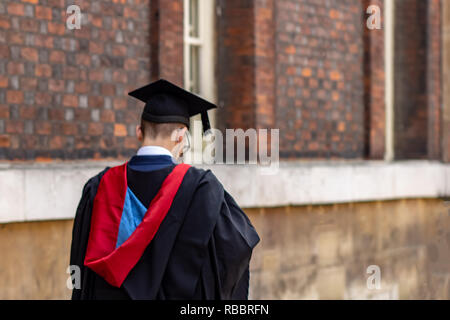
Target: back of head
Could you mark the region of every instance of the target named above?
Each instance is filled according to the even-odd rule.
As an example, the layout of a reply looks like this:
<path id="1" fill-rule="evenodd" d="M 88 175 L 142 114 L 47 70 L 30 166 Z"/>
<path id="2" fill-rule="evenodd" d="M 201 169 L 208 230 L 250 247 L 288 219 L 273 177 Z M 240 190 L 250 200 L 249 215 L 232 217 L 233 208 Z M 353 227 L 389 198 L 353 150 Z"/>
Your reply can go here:
<path id="1" fill-rule="evenodd" d="M 159 123 L 147 121 L 142 119 L 141 122 L 141 129 L 143 134 L 146 139 L 154 140 L 165 139 L 171 139 L 173 132 L 181 128 L 187 127 L 183 124 L 179 123 Z"/>

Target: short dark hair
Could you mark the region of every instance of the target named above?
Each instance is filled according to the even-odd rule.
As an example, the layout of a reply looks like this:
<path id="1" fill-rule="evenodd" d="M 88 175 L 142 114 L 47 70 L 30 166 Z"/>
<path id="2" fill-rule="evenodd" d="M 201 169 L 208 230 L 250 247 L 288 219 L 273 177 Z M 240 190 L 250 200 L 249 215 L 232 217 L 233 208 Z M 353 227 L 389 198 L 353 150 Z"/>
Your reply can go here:
<path id="1" fill-rule="evenodd" d="M 186 125 L 181 123 L 160 123 L 152 122 L 141 119 L 141 129 L 143 133 L 144 136 L 147 137 L 154 139 L 158 137 L 158 136 L 161 137 L 166 138 L 171 136 L 174 130 L 181 128 L 186 127 Z"/>

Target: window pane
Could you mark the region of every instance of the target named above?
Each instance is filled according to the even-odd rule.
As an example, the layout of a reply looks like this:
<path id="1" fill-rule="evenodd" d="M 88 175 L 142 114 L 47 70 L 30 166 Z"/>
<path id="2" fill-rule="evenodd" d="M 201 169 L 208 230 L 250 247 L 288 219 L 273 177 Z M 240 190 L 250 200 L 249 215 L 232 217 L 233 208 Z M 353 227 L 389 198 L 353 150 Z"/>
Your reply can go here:
<path id="1" fill-rule="evenodd" d="M 195 37 L 195 38 L 199 37 L 199 5 L 198 0 L 189 0 L 189 36 L 191 37 Z"/>
<path id="2" fill-rule="evenodd" d="M 200 81 L 199 77 L 200 71 L 200 50 L 199 46 L 191 45 L 189 54 L 190 54 L 190 68 L 189 72 L 190 74 L 190 86 L 189 90 L 194 93 L 199 94 L 200 92 Z"/>

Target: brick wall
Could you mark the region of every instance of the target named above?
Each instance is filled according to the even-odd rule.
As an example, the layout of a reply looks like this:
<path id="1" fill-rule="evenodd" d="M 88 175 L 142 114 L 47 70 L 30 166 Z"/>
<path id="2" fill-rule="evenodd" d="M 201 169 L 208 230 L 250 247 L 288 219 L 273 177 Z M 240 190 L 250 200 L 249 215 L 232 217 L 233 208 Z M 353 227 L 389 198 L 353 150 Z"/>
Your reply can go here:
<path id="1" fill-rule="evenodd" d="M 218 72 L 218 101 L 220 107 L 218 111 L 218 125 L 221 129 L 230 128 L 239 128 L 246 129 L 255 127 L 255 114 L 254 85 L 255 77 L 254 54 L 254 4 L 253 0 L 218 0 L 217 2 L 221 9 L 221 16 L 217 19 L 218 31 L 217 37 L 218 45 L 218 62 L 217 66 Z"/>
<path id="2" fill-rule="evenodd" d="M 374 114 L 373 121 L 378 121 L 384 114 L 379 102 L 383 94 L 379 87 L 384 85 L 382 78 L 383 59 L 375 58 L 371 60 L 373 66 L 379 68 L 372 73 L 373 84 L 365 88 L 363 82 L 365 75 L 363 66 L 365 56 L 363 30 L 365 9 L 360 1 L 341 1 L 330 3 L 325 1 L 289 0 L 274 1 L 219 1 L 222 13 L 219 19 L 219 70 L 218 74 L 219 88 L 219 103 L 227 109 L 222 111 L 223 126 L 245 128 L 280 128 L 280 155 L 284 158 L 364 158 L 365 132 L 365 106 L 364 94 L 365 90 L 375 94 L 370 102 Z M 375 123 L 373 137 L 384 128 L 383 124 Z M 375 148 L 374 155 L 384 146 L 378 144 Z M 383 44 L 372 47 L 372 51 L 379 49 Z"/>
<path id="3" fill-rule="evenodd" d="M 426 1 L 416 0 L 401 0 L 396 2 L 395 11 L 395 136 L 395 154 L 397 159 L 404 158 L 425 158 L 427 153 L 427 108 L 426 99 L 427 95 L 426 68 L 426 23 L 427 19 L 426 14 L 427 7 Z"/>
<path id="4" fill-rule="evenodd" d="M 61 0 L 25 0 L 20 1 L 3 1 L 0 5 L 0 160 L 30 160 L 124 158 L 132 154 L 137 146 L 133 129 L 143 105 L 126 96 L 127 92 L 137 86 L 162 77 L 183 86 L 183 0 L 126 1 L 122 0 L 78 1 L 84 16 L 82 30 L 66 30 L 65 25 L 67 1 Z M 384 30 L 367 30 L 366 25 L 366 8 L 373 3 L 384 9 L 382 0 L 348 0 L 342 1 L 310 0 L 217 0 L 217 80 L 219 110 L 217 118 L 218 128 L 280 128 L 280 156 L 287 159 L 302 158 L 359 158 L 382 159 L 384 155 L 385 108 L 384 101 Z M 422 158 L 441 159 L 442 130 L 440 60 L 440 0 L 398 0 L 396 22 L 396 153 L 399 158 Z"/>
<path id="5" fill-rule="evenodd" d="M 82 30 L 70 30 L 66 28 L 66 9 L 69 3 L 61 0 L 38 1 L 34 0 L 2 1 L 0 5 L 0 159 L 42 160 L 53 159 L 120 158 L 129 156 L 137 147 L 134 128 L 141 110 L 141 103 L 127 97 L 127 92 L 156 78 L 164 77 L 182 85 L 182 1 L 152 1 L 152 9 L 148 1 L 138 0 L 131 2 L 123 0 L 105 1 L 77 1 L 83 15 Z M 150 29 L 159 27 L 161 37 L 150 38 Z M 159 19 L 150 19 L 150 10 Z"/>
<path id="6" fill-rule="evenodd" d="M 152 80 L 156 80 L 162 78 L 173 82 L 180 86 L 183 86 L 183 29 L 183 0 L 149 0 L 151 16 L 150 18 L 151 24 L 150 42 L 151 48 L 151 76 Z"/>
<path id="7" fill-rule="evenodd" d="M 330 3 L 326 1 L 308 1 L 277 1 L 276 15 L 277 31 L 276 47 L 277 51 L 277 83 L 276 90 L 277 98 L 276 125 L 283 130 L 285 138 L 280 143 L 281 154 L 286 157 L 359 158 L 363 156 L 364 139 L 363 112 L 363 39 L 362 35 L 363 27 L 362 13 L 364 10 L 360 1 L 337 1 Z"/>
<path id="8" fill-rule="evenodd" d="M 277 1 L 219 1 L 222 11 L 218 24 L 219 63 L 218 82 L 221 113 L 222 127 L 254 128 L 280 128 L 280 153 L 282 158 L 356 158 L 383 159 L 385 151 L 385 77 L 383 0 L 376 0 L 327 2 L 302 0 L 281 0 Z M 395 154 L 398 159 L 442 159 L 441 68 L 441 0 L 401 0 L 396 3 L 395 30 Z M 381 8 L 381 30 L 366 29 L 367 9 L 372 4 Z"/>

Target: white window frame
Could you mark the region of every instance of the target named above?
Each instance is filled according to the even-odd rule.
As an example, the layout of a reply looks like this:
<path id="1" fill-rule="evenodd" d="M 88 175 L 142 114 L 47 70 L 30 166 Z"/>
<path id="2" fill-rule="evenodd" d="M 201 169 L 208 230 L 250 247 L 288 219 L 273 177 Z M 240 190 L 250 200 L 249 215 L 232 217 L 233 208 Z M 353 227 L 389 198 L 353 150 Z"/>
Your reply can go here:
<path id="1" fill-rule="evenodd" d="M 184 88 L 191 91 L 192 86 L 190 74 L 191 62 L 191 47 L 196 45 L 199 49 L 199 59 L 198 63 L 199 67 L 199 76 L 198 90 L 197 94 L 209 101 L 215 104 L 217 99 L 216 94 L 215 71 L 215 43 L 214 39 L 215 33 L 215 0 L 184 0 Z M 202 140 L 202 134 L 201 130 L 195 130 L 194 121 L 200 121 L 200 115 L 191 118 L 191 143 L 194 153 L 201 152 Z M 191 1 L 197 1 L 198 5 L 198 13 L 197 17 L 198 31 L 198 36 L 193 38 L 190 34 L 190 7 Z M 208 111 L 211 127 L 215 127 L 216 122 L 215 115 L 215 110 Z"/>

